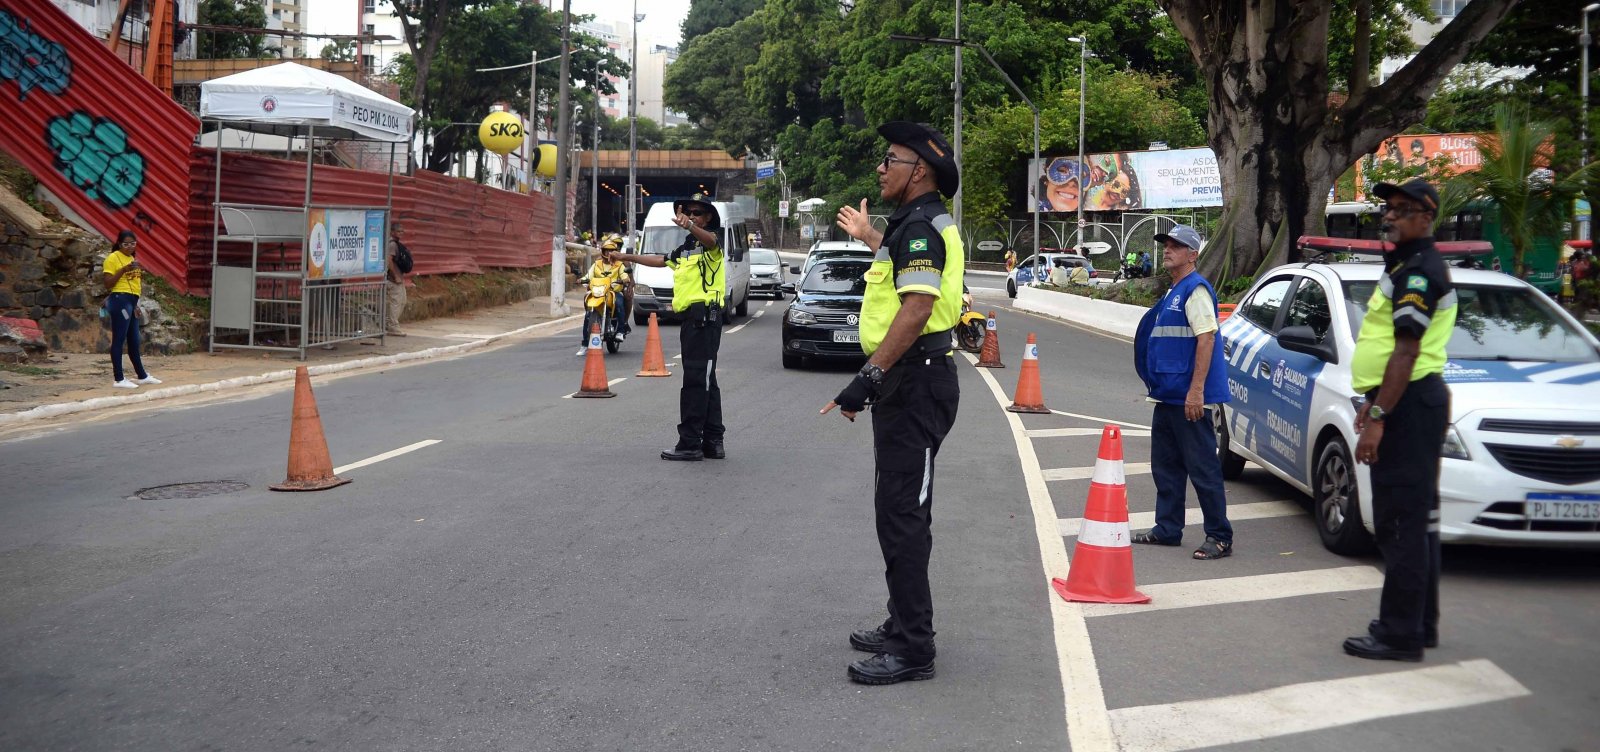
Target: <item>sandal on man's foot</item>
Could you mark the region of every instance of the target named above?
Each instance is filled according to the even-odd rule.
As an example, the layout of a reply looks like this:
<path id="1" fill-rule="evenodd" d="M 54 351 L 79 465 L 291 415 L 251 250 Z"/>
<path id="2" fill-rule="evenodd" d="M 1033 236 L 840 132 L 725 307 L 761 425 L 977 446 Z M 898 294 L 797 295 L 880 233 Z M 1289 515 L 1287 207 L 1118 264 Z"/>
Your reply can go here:
<path id="1" fill-rule="evenodd" d="M 1232 546 L 1231 542 L 1223 542 L 1208 536 L 1203 544 L 1193 552 L 1193 558 L 1197 560 L 1213 560 L 1227 557 L 1231 555 Z"/>
<path id="2" fill-rule="evenodd" d="M 1179 546 L 1182 541 L 1169 541 L 1163 540 L 1155 536 L 1153 530 L 1134 533 L 1131 538 L 1132 542 L 1138 544 L 1149 544 L 1173 547 Z"/>

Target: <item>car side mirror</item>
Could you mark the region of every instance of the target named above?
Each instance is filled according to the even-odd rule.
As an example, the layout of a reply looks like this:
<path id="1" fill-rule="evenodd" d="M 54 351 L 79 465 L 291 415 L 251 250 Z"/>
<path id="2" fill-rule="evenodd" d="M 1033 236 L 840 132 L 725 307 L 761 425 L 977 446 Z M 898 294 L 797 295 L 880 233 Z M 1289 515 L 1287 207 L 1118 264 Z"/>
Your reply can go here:
<path id="1" fill-rule="evenodd" d="M 1277 335 L 1277 340 L 1280 346 L 1289 351 L 1313 356 L 1328 363 L 1337 364 L 1339 360 L 1335 346 L 1325 338 L 1320 341 L 1312 328 L 1304 325 L 1283 327 Z"/>
<path id="2" fill-rule="evenodd" d="M 789 265 L 788 268 L 789 272 L 795 274 L 799 274 L 801 270 L 798 265 Z"/>
<path id="3" fill-rule="evenodd" d="M 784 283 L 780 285 L 781 292 L 793 294 L 796 292 L 796 285 L 793 283 Z"/>

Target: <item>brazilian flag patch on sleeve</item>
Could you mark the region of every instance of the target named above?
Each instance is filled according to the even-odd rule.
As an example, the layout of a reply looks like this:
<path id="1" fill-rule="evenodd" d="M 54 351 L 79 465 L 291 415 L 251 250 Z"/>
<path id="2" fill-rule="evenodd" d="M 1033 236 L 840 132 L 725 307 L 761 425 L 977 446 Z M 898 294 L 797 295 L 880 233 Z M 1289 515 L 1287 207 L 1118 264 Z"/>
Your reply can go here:
<path id="1" fill-rule="evenodd" d="M 928 250 L 928 240 L 924 238 L 910 240 L 909 250 L 913 252 L 920 252 Z"/>
<path id="2" fill-rule="evenodd" d="M 1413 275 L 1407 281 L 1407 288 L 1413 290 L 1426 291 L 1428 287 L 1428 282 L 1425 277 Z"/>

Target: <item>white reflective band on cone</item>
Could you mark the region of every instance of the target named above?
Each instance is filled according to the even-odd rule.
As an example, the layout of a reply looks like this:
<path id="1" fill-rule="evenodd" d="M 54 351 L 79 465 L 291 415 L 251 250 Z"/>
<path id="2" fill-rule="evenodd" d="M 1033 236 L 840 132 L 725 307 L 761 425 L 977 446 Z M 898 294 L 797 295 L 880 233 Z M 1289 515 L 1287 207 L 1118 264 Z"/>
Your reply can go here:
<path id="1" fill-rule="evenodd" d="M 997 329 L 997 324 L 996 319 L 992 318 L 987 318 L 987 329 L 992 331 Z"/>
<path id="2" fill-rule="evenodd" d="M 1037 360 L 1038 348 L 1036 343 L 1027 345 L 1023 356 L 1025 360 Z"/>
<path id="3" fill-rule="evenodd" d="M 1128 522 L 1106 522 L 1084 519 L 1081 524 L 1077 539 L 1078 543 L 1094 545 L 1104 547 L 1130 547 L 1130 528 Z"/>
<path id="4" fill-rule="evenodd" d="M 1125 485 L 1125 474 L 1123 462 L 1119 460 L 1110 460 L 1102 458 L 1097 458 L 1091 482 L 1107 485 Z"/>
<path id="5" fill-rule="evenodd" d="M 591 335 L 588 347 L 592 349 L 597 349 L 601 347 L 601 340 L 599 335 Z"/>

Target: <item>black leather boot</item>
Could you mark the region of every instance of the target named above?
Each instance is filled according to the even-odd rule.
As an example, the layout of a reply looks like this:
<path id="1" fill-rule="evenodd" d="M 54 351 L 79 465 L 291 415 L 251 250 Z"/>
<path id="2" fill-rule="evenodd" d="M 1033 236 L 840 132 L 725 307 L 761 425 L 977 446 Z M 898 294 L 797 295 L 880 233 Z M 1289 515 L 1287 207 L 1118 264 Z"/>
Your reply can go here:
<path id="1" fill-rule="evenodd" d="M 661 459 L 671 461 L 700 461 L 704 459 L 704 454 L 700 449 L 696 448 L 685 449 L 679 448 L 662 451 L 660 455 Z"/>
<path id="2" fill-rule="evenodd" d="M 720 440 L 712 441 L 707 440 L 702 445 L 702 453 L 705 458 L 710 459 L 725 459 L 727 455 L 725 449 L 724 442 Z"/>

